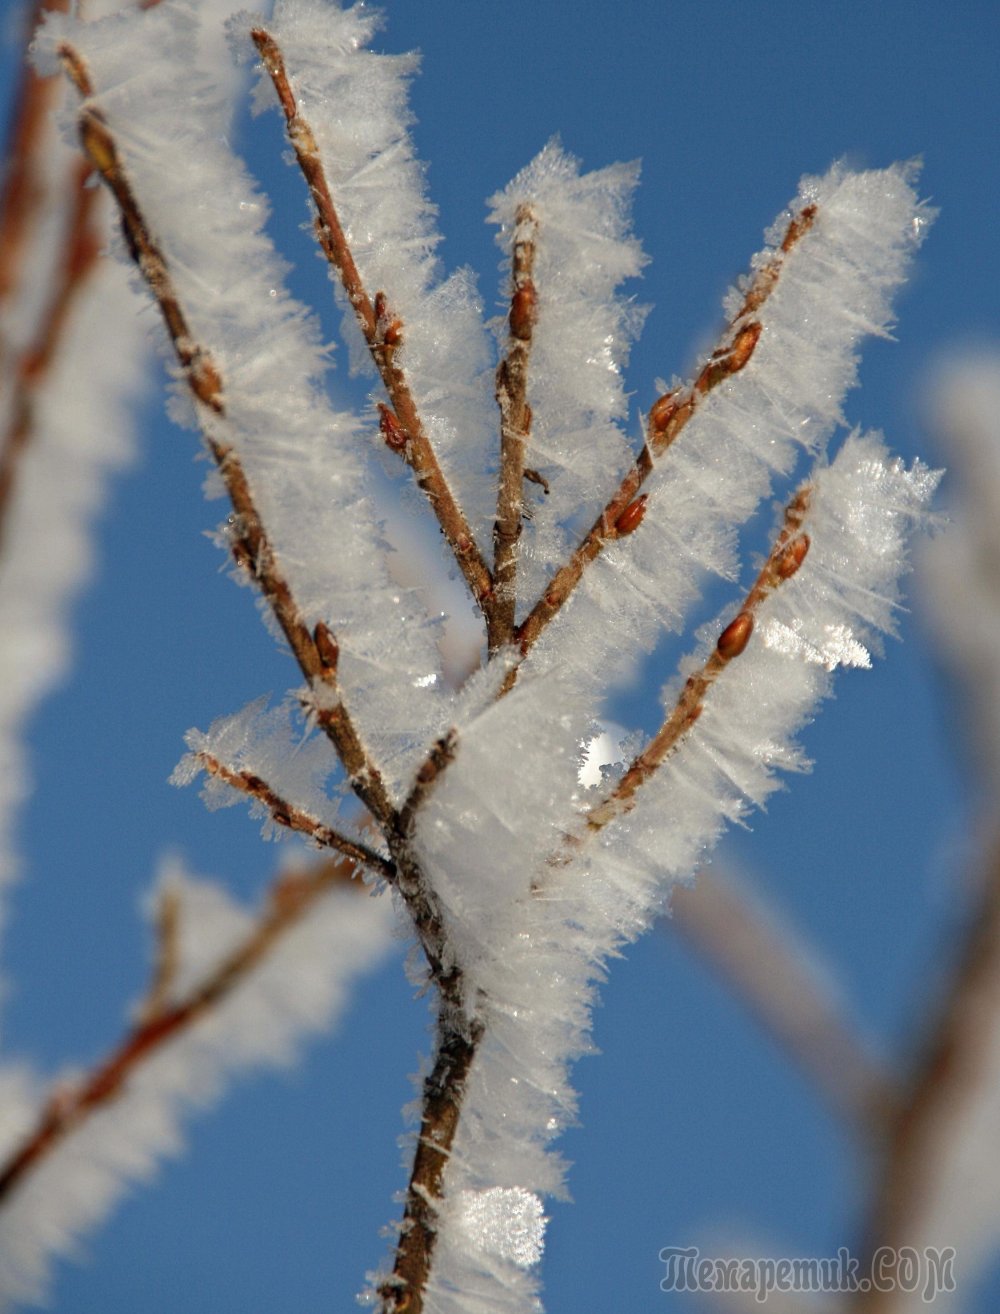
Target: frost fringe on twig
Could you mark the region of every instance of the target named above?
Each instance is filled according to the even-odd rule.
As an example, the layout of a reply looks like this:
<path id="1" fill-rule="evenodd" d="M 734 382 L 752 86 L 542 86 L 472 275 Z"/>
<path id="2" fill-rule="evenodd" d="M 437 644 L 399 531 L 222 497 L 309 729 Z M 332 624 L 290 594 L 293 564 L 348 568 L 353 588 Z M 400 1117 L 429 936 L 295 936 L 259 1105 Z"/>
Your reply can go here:
<path id="1" fill-rule="evenodd" d="M 291 650 L 305 683 L 290 700 L 320 734 L 290 754 L 286 712 L 256 705 L 191 738 L 186 778 L 199 768 L 284 826 L 369 864 L 392 886 L 422 948 L 437 1001 L 436 1052 L 422 1090 L 420 1125 L 395 1257 L 374 1282 L 384 1312 L 536 1310 L 544 1195 L 562 1192 L 563 1167 L 549 1146 L 575 1112 L 567 1067 L 588 1045 L 590 1003 L 607 959 L 648 924 L 722 830 L 777 787 L 776 771 L 806 764 L 793 739 L 840 666 L 867 666 L 879 632 L 891 631 L 907 536 L 935 489 L 935 474 L 891 460 L 877 436 L 850 435 L 829 464 L 821 449 L 838 422 L 862 335 L 887 330 L 891 295 L 928 217 L 915 200 L 911 166 L 807 179 L 726 304 L 727 325 L 709 359 L 655 401 L 633 453 L 621 371 L 642 314 L 617 288 L 644 264 L 627 216 L 636 170 L 626 165 L 587 174 L 554 142 L 491 203 L 509 270 L 496 367 L 468 274 L 439 277 L 431 212 L 407 133 L 406 86 L 415 60 L 368 52 L 378 16 L 318 0 L 279 2 L 271 21 L 238 21 L 232 39 L 264 62 L 258 104 L 277 95 L 359 368 L 367 357 L 380 385 L 366 417 L 334 411 L 322 390 L 327 359 L 311 316 L 284 292 L 282 268 L 263 230 L 263 201 L 224 141 L 230 106 L 198 54 L 202 18 L 187 0 L 103 22 L 48 21 L 40 57 L 66 68 L 83 102 L 69 125 L 118 206 L 128 251 L 159 308 L 176 368 L 178 404 L 200 430 L 232 505 L 223 540 Z M 663 726 L 619 776 L 585 791 L 579 761 L 609 687 L 665 630 L 681 631 L 707 572 L 736 578 L 734 535 L 805 449 L 820 459 L 786 507 L 763 565 L 738 604 L 707 629 L 664 698 Z M 364 434 L 403 458 L 423 492 L 485 624 L 483 666 L 455 696 L 444 689 L 435 632 L 418 596 L 391 586 L 360 447 Z M 372 836 L 348 834 L 327 794 L 338 771 L 371 816 Z M 173 973 L 168 915 L 154 997 Z"/>

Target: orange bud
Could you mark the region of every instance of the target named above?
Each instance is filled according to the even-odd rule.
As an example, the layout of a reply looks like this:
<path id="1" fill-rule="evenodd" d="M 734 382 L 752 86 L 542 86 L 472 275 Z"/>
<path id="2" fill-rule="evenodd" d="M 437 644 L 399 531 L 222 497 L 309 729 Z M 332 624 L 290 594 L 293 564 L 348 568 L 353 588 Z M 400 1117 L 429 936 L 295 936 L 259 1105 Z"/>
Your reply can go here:
<path id="1" fill-rule="evenodd" d="M 328 670 L 336 670 L 339 658 L 339 647 L 330 630 L 324 622 L 320 621 L 316 625 L 313 632 L 313 638 L 317 653 L 323 667 Z"/>
<path id="2" fill-rule="evenodd" d="M 373 311 L 376 323 L 376 332 L 378 337 L 385 346 L 396 347 L 402 343 L 402 321 L 392 315 L 386 295 L 383 290 L 375 293 Z"/>
<path id="3" fill-rule="evenodd" d="M 627 506 L 615 522 L 615 530 L 618 537 L 627 535 L 636 530 L 644 517 L 648 494 L 642 494 Z"/>
<path id="4" fill-rule="evenodd" d="M 511 336 L 519 340 L 525 341 L 531 338 L 533 327 L 537 317 L 537 296 L 534 284 L 529 281 L 522 284 L 515 292 L 512 299 L 509 322 Z"/>
<path id="5" fill-rule="evenodd" d="M 717 642 L 717 650 L 720 656 L 727 661 L 739 656 L 745 649 L 751 636 L 754 625 L 754 619 L 751 613 L 744 611 L 739 614 L 723 631 Z"/>
<path id="6" fill-rule="evenodd" d="M 780 579 L 786 580 L 795 574 L 804 560 L 809 550 L 810 544 L 810 539 L 808 535 L 802 534 L 788 545 L 775 564 L 775 572 Z"/>
<path id="7" fill-rule="evenodd" d="M 734 373 L 744 368 L 752 355 L 762 330 L 762 324 L 758 321 L 753 321 L 740 330 L 735 339 L 728 360 L 729 372 Z"/>
<path id="8" fill-rule="evenodd" d="M 649 429 L 654 436 L 662 434 L 678 409 L 678 405 L 675 399 L 677 395 L 677 390 L 665 392 L 652 406 L 649 413 Z"/>
<path id="9" fill-rule="evenodd" d="M 387 445 L 393 450 L 401 452 L 405 450 L 408 440 L 408 435 L 393 411 L 383 404 L 379 404 L 380 420 L 380 429 Z"/>

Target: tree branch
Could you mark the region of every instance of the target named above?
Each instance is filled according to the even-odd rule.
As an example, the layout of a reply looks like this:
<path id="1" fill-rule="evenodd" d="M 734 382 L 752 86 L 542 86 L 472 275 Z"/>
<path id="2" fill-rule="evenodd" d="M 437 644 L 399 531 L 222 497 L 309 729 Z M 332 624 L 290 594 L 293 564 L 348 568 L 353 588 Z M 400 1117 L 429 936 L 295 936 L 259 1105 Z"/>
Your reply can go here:
<path id="1" fill-rule="evenodd" d="M 1000 842 L 995 842 L 977 906 L 972 908 L 953 974 L 916 1060 L 898 1114 L 890 1126 L 864 1237 L 864 1253 L 869 1258 L 884 1246 L 898 1254 L 903 1247 L 924 1243 L 923 1229 L 935 1201 L 935 1190 L 951 1138 L 958 1134 L 974 1099 L 985 1096 L 985 1083 L 995 1072 L 995 1038 L 1000 1000 Z M 885 1314 L 906 1299 L 897 1283 L 892 1288 L 857 1294 L 853 1307 L 860 1314 Z"/>
<path id="2" fill-rule="evenodd" d="M 156 1009 L 147 1009 L 114 1049 L 81 1080 L 70 1086 L 61 1083 L 52 1093 L 34 1128 L 0 1169 L 0 1207 L 32 1171 L 95 1112 L 124 1092 L 133 1073 L 166 1043 L 178 1036 L 231 995 L 289 930 L 297 924 L 322 895 L 335 887 L 349 885 L 356 865 L 353 860 L 337 856 L 307 872 L 280 875 L 272 885 L 256 924 L 242 942 L 180 1000 L 171 1002 L 164 998 Z M 158 964 L 149 998 L 157 992 Z"/>
<path id="3" fill-rule="evenodd" d="M 556 572 L 530 613 L 515 631 L 514 638 L 525 656 L 571 595 L 591 562 L 599 555 L 606 543 L 635 531 L 642 517 L 645 500 L 636 496 L 659 458 L 681 433 L 704 399 L 717 385 L 744 369 L 753 354 L 763 326 L 754 317 L 777 285 L 786 256 L 814 224 L 818 208 L 810 205 L 798 213 L 788 225 L 778 253 L 754 274 L 738 312 L 729 323 L 719 345 L 690 386 L 663 394 L 653 405 L 648 416 L 646 441 L 640 454 L 619 487 L 566 564 Z M 517 667 L 513 668 L 505 689 L 515 683 Z"/>
<path id="4" fill-rule="evenodd" d="M 35 430 L 35 396 L 51 370 L 58 349 L 64 339 L 72 311 L 99 256 L 101 243 L 94 221 L 98 192 L 86 184 L 92 173 L 89 163 L 75 160 L 71 173 L 71 205 L 61 262 L 55 274 L 53 292 L 38 327 L 33 344 L 18 361 L 7 429 L 0 444 L 0 553 L 3 548 L 7 517 L 16 483 L 18 468 Z"/>
<path id="5" fill-rule="evenodd" d="M 363 843 L 352 839 L 320 821 L 304 810 L 289 803 L 260 777 L 249 771 L 234 771 L 208 752 L 200 751 L 193 755 L 200 765 L 208 774 L 263 804 L 276 824 L 308 837 L 323 847 L 330 848 L 359 865 L 364 866 L 390 883 L 395 883 L 396 871 L 391 862 Z"/>
<path id="6" fill-rule="evenodd" d="M 526 449 L 530 434 L 532 412 L 527 400 L 527 381 L 533 334 L 537 315 L 537 294 L 533 278 L 538 222 L 529 204 L 517 208 L 512 250 L 511 306 L 508 319 L 509 330 L 508 349 L 496 372 L 496 396 L 501 416 L 501 440 L 497 513 L 494 529 L 494 578 L 495 602 L 490 618 L 488 641 L 491 654 L 512 640 L 515 619 L 517 561 L 522 525 Z"/>
<path id="7" fill-rule="evenodd" d="M 493 580 L 468 523 L 446 479 L 424 429 L 405 374 L 397 359 L 403 340 L 404 325 L 392 311 L 384 292 L 377 292 L 373 303 L 364 285 L 337 213 L 312 129 L 300 113 L 279 46 L 267 30 L 256 26 L 250 33 L 274 86 L 286 121 L 289 138 L 316 209 L 316 236 L 325 257 L 337 272 L 393 408 L 381 407 L 381 428 L 388 446 L 399 454 L 414 471 L 418 485 L 427 496 L 469 589 L 489 621 L 493 606 Z"/>
<path id="8" fill-rule="evenodd" d="M 163 254 L 149 228 L 120 159 L 117 145 L 99 109 L 85 103 L 79 114 L 79 130 L 84 153 L 109 188 L 120 210 L 123 230 L 129 250 L 159 306 L 181 370 L 194 399 L 207 446 L 219 470 L 236 514 L 237 531 L 232 548 L 237 560 L 248 569 L 268 603 L 313 693 L 316 719 L 336 749 L 355 794 L 381 824 L 390 824 L 394 810 L 378 768 L 371 761 L 340 695 L 337 677 L 337 641 L 322 621 L 311 632 L 306 625 L 257 510 L 246 475 L 236 450 L 213 431 L 209 416 L 225 417 L 224 382 L 210 351 L 193 338 Z M 59 54 L 74 84 L 87 101 L 95 94 L 85 64 L 79 54 L 66 44 Z"/>
<path id="9" fill-rule="evenodd" d="M 7 165 L 0 194 L 0 303 L 12 297 L 24 272 L 23 251 L 35 219 L 46 200 L 46 186 L 38 164 L 41 157 L 40 144 L 49 128 L 50 115 L 59 91 L 59 78 L 39 76 L 26 56 L 21 62 L 22 78 L 14 103 L 16 110 L 8 135 L 5 154 Z M 47 12 L 68 12 L 70 0 L 38 0 L 26 28 L 25 47 L 29 45 L 42 16 Z"/>
<path id="10" fill-rule="evenodd" d="M 730 663 L 744 652 L 752 635 L 756 611 L 765 598 L 777 587 L 796 573 L 809 550 L 808 535 L 799 532 L 809 505 L 812 486 L 804 485 L 786 507 L 784 523 L 766 562 L 737 615 L 723 630 L 714 649 L 700 669 L 688 678 L 674 708 L 642 752 L 638 754 L 607 798 L 586 814 L 587 827 L 592 831 L 600 830 L 616 817 L 632 809 L 634 794 L 677 746 L 701 714 L 706 693 Z"/>
<path id="11" fill-rule="evenodd" d="M 407 1310 L 420 1309 L 434 1243 L 433 1200 L 440 1196 L 441 1176 L 459 1118 L 464 1083 L 483 1027 L 465 1015 L 463 971 L 449 951 L 441 908 L 410 847 L 414 807 L 397 813 L 338 696 L 336 678 L 338 647 L 332 632 L 321 621 L 311 634 L 303 622 L 260 519 L 238 456 L 205 425 L 205 438 L 232 499 L 240 527 L 232 545 L 237 560 L 252 573 L 274 613 L 316 697 L 316 718 L 334 743 L 356 794 L 383 829 L 395 864 L 396 884 L 406 904 L 440 994 L 438 1056 L 426 1086 L 423 1128 L 409 1189 L 397 1265 L 397 1281 L 406 1285 Z M 223 379 L 209 351 L 193 339 L 163 256 L 149 228 L 120 161 L 115 142 L 99 110 L 86 104 L 80 114 L 80 132 L 85 152 L 117 200 L 128 245 L 161 310 L 182 371 L 199 409 L 225 416 Z M 172 1033 L 203 1005 L 195 1002 L 163 1014 L 145 1030 L 133 1035 L 75 1100 L 73 1110 L 86 1109 L 103 1099 L 106 1085 L 116 1090 L 135 1056 Z M 31 1162 L 63 1128 L 66 1120 L 61 1108 L 49 1111 L 32 1144 L 21 1152 Z M 86 68 L 78 53 L 65 46 L 60 53 L 71 77 L 84 97 L 94 95 Z M 421 798 L 438 773 L 432 768 L 429 780 L 416 779 Z M 16 1178 L 22 1170 L 17 1164 L 10 1170 Z"/>

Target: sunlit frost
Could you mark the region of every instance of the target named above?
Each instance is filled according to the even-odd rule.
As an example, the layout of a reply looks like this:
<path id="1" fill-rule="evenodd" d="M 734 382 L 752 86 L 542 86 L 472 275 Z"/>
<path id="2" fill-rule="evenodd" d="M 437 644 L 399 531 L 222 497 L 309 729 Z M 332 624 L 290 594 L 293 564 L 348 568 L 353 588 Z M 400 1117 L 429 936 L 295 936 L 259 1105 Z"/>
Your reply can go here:
<path id="1" fill-rule="evenodd" d="M 795 657 L 812 664 L 821 665 L 831 671 L 840 666 L 870 669 L 872 662 L 867 648 L 856 639 L 850 627 L 842 624 L 823 626 L 824 638 L 819 644 L 805 638 L 802 632 L 802 623 L 796 620 L 787 625 L 777 620 L 772 620 L 763 627 L 762 640 L 767 647 L 789 657 Z"/>
<path id="2" fill-rule="evenodd" d="M 492 1254 L 526 1268 L 533 1266 L 541 1259 L 547 1222 L 539 1196 L 521 1187 L 495 1187 L 483 1191 L 464 1190 L 459 1193 L 456 1202 L 458 1224 L 478 1250 Z"/>

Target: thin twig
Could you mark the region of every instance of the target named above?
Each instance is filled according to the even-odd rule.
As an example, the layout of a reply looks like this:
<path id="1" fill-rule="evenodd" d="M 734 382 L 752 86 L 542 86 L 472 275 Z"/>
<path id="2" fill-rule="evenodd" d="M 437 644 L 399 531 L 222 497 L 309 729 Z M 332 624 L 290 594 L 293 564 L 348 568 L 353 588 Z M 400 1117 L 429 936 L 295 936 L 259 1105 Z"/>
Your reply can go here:
<path id="1" fill-rule="evenodd" d="M 425 492 L 471 592 L 488 620 L 493 606 L 493 580 L 468 523 L 439 464 L 423 426 L 405 374 L 397 358 L 403 343 L 404 324 L 393 312 L 384 292 L 377 292 L 373 302 L 366 289 L 341 226 L 312 129 L 300 113 L 279 46 L 266 30 L 256 26 L 250 33 L 274 85 L 287 125 L 288 135 L 317 212 L 316 236 L 324 255 L 337 272 L 393 408 L 381 407 L 381 428 L 387 444 L 411 466 L 421 489 Z"/>
<path id="2" fill-rule="evenodd" d="M 167 1042 L 180 1035 L 231 994 L 265 958 L 285 934 L 299 922 L 320 897 L 334 887 L 350 885 L 357 864 L 338 856 L 304 874 L 289 873 L 275 879 L 258 920 L 245 939 L 180 1000 L 165 1003 L 158 1011 L 138 1021 L 111 1052 L 80 1081 L 72 1085 L 59 1084 L 42 1111 L 37 1124 L 0 1169 L 0 1201 L 1 1205 L 35 1168 L 94 1112 L 124 1092 L 133 1073 Z"/>
<path id="3" fill-rule="evenodd" d="M 496 372 L 496 394 L 501 420 L 501 439 L 497 513 L 494 529 L 494 581 L 495 601 L 490 620 L 488 639 L 490 653 L 511 641 L 515 622 L 517 560 L 522 527 L 526 449 L 530 434 L 532 411 L 527 399 L 528 370 L 537 311 L 537 292 L 533 278 L 538 222 L 530 206 L 522 204 L 516 212 L 512 248 L 511 306 L 508 319 L 509 335 L 507 352 Z"/>
<path id="4" fill-rule="evenodd" d="M 756 611 L 765 598 L 778 586 L 797 572 L 808 551 L 810 538 L 800 531 L 811 497 L 811 486 L 805 484 L 786 507 L 783 526 L 761 571 L 736 616 L 722 631 L 715 647 L 700 669 L 688 678 L 673 709 L 646 747 L 639 753 L 606 799 L 592 808 L 586 815 L 588 830 L 599 831 L 616 817 L 630 810 L 636 792 L 674 750 L 702 713 L 705 695 L 732 660 L 744 653 L 752 634 Z"/>
<path id="5" fill-rule="evenodd" d="M 887 1138 L 863 1241 L 864 1255 L 899 1253 L 905 1247 L 935 1240 L 924 1234 L 950 1143 L 958 1134 L 974 1100 L 988 1098 L 986 1083 L 993 1071 L 1000 990 L 1000 843 L 995 843 L 979 898 L 969 914 L 967 927 L 949 984 L 915 1061 L 905 1097 Z M 886 1314 L 907 1299 L 898 1283 L 891 1289 L 858 1293 L 852 1308 L 860 1314 Z M 893 1278 L 888 1264 L 883 1270 L 887 1279 Z"/>
<path id="6" fill-rule="evenodd" d="M 208 774 L 263 804 L 276 824 L 308 837 L 321 846 L 335 850 L 343 856 L 381 876 L 390 883 L 395 882 L 396 872 L 391 862 L 368 846 L 345 835 L 320 821 L 301 808 L 294 806 L 282 797 L 262 778 L 248 771 L 233 771 L 210 753 L 200 751 L 194 755 L 199 763 Z"/>
<path id="7" fill-rule="evenodd" d="M 38 0 L 25 30 L 25 54 L 21 62 L 21 83 L 14 101 L 16 108 L 6 144 L 6 168 L 0 193 L 0 304 L 13 295 L 24 272 L 24 248 L 37 216 L 47 200 L 44 176 L 40 165 L 43 155 L 40 146 L 50 128 L 51 111 L 60 92 L 60 80 L 54 76 L 39 76 L 27 55 L 27 48 L 44 14 L 48 12 L 67 12 L 70 0 Z"/>
<path id="8" fill-rule="evenodd" d="M 566 564 L 555 573 L 532 610 L 513 635 L 522 653 L 526 655 L 571 595 L 588 567 L 607 543 L 634 531 L 642 515 L 644 501 L 636 497 L 658 458 L 675 441 L 708 394 L 722 382 L 744 369 L 753 355 L 763 325 L 754 317 L 776 287 L 785 258 L 813 225 L 818 209 L 812 204 L 798 213 L 788 226 L 777 255 L 754 274 L 738 312 L 729 323 L 718 346 L 691 385 L 659 397 L 648 414 L 646 444 L 619 487 Z M 509 675 L 505 690 L 515 682 L 517 667 Z"/>
<path id="9" fill-rule="evenodd" d="M 8 426 L 0 444 L 0 552 L 4 545 L 5 529 L 20 464 L 35 432 L 36 394 L 49 376 L 58 350 L 65 338 L 72 312 L 98 259 L 101 243 L 94 221 L 99 192 L 86 185 L 92 171 L 88 163 L 76 159 L 70 177 L 71 204 L 61 262 L 55 274 L 54 290 L 38 327 L 33 345 L 24 352 L 16 367 L 16 379 L 10 406 Z"/>
<path id="10" fill-rule="evenodd" d="M 371 760 L 342 700 L 337 679 L 336 640 L 322 621 L 312 631 L 307 627 L 257 510 L 246 474 L 235 449 L 213 431 L 209 416 L 224 417 L 224 382 L 210 351 L 193 338 L 165 258 L 149 228 L 120 159 L 117 146 L 100 109 L 85 103 L 79 114 L 80 137 L 84 153 L 110 189 L 120 211 L 123 230 L 129 250 L 159 306 L 178 361 L 201 418 L 205 442 L 221 474 L 236 514 L 237 531 L 233 543 L 234 556 L 248 569 L 268 603 L 315 697 L 315 718 L 336 749 L 354 792 L 378 821 L 388 825 L 395 812 L 380 773 Z M 77 52 L 66 44 L 59 50 L 65 68 L 83 97 L 88 100 L 94 93 L 85 63 Z"/>
<path id="11" fill-rule="evenodd" d="M 669 918 L 663 923 L 707 961 L 715 977 L 728 983 L 734 995 L 787 1051 L 831 1107 L 866 1143 L 882 1135 L 897 1109 L 900 1097 L 899 1081 L 882 1060 L 870 1052 L 855 1028 L 849 1025 L 826 983 L 823 972 L 815 970 L 810 954 L 785 927 L 778 925 L 769 909 L 744 884 L 716 871 L 702 869 L 692 887 L 677 888 L 672 893 Z"/>

